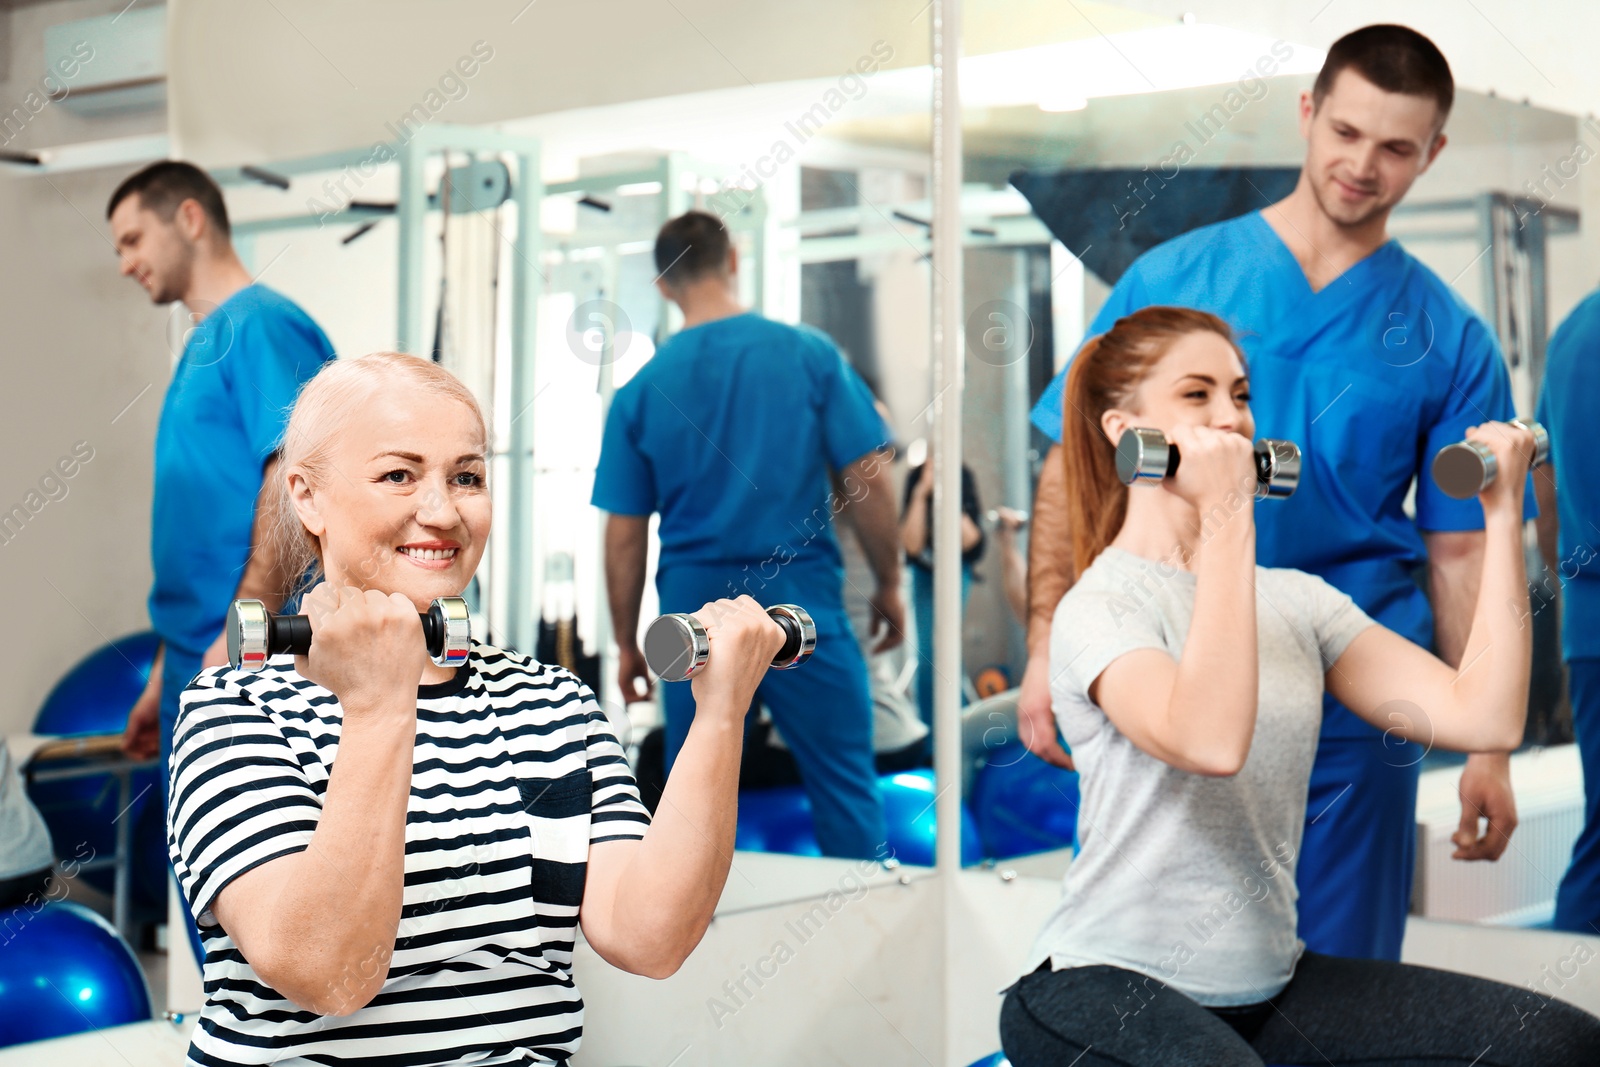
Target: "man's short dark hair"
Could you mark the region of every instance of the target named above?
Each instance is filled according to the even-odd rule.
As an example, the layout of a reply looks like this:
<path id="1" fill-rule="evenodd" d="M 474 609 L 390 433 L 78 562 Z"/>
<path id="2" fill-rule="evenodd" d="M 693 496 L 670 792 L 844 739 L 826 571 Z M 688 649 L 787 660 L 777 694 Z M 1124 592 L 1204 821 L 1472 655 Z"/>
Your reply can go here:
<path id="1" fill-rule="evenodd" d="M 174 161 L 163 161 L 148 166 L 124 180 L 113 193 L 107 205 L 106 216 L 108 220 L 122 201 L 136 194 L 142 207 L 154 213 L 169 223 L 183 202 L 192 198 L 198 203 L 222 239 L 231 237 L 231 228 L 221 189 L 203 170 L 189 163 Z"/>
<path id="2" fill-rule="evenodd" d="M 716 216 L 700 211 L 690 211 L 667 222 L 659 232 L 654 249 L 655 264 L 660 278 L 669 286 L 676 287 L 725 270 L 730 248 L 730 238 L 727 230 Z"/>
<path id="3" fill-rule="evenodd" d="M 1408 27 L 1391 24 L 1376 24 L 1355 30 L 1336 41 L 1329 50 L 1312 90 L 1314 106 L 1319 107 L 1332 88 L 1339 73 L 1349 68 L 1383 91 L 1433 98 L 1438 108 L 1438 122 L 1442 125 L 1453 105 L 1453 79 L 1447 60 L 1429 38 Z"/>

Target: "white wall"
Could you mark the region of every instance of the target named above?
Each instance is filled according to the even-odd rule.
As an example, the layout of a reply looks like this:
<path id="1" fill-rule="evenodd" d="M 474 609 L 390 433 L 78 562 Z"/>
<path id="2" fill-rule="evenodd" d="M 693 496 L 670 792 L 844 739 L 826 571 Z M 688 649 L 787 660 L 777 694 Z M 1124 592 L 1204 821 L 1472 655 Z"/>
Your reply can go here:
<path id="1" fill-rule="evenodd" d="M 1447 56 L 1458 86 L 1498 92 L 1503 98 L 1531 101 L 1581 115 L 1600 106 L 1600 82 L 1594 78 L 1592 57 L 1586 44 L 1600 36 L 1600 7 L 1587 0 L 1543 0 L 1533 5 L 1521 0 L 1475 0 L 1467 5 L 1454 0 L 1409 0 L 1401 6 L 1389 0 L 1323 0 L 1314 4 L 1295 0 L 1118 0 L 1118 6 L 1175 20 L 1191 12 L 1199 21 L 1229 26 L 1324 49 L 1348 31 L 1368 24 L 1401 22 L 1430 36 Z"/>
<path id="2" fill-rule="evenodd" d="M 126 0 L 56 0 L 0 10 L 0 48 L 5 56 L 0 62 L 0 121 L 19 107 L 29 116 L 23 126 L 14 121 L 9 130 L 0 130 L 0 150 L 29 152 L 38 148 L 97 139 L 164 132 L 167 114 L 160 107 L 116 116 L 90 117 L 79 115 L 61 103 L 47 103 L 34 114 L 28 112 L 39 105 L 42 95 L 29 104 L 29 94 L 38 92 L 46 71 L 42 33 L 47 26 L 104 16 L 115 16 L 129 6 Z M 90 57 L 83 71 L 92 70 L 95 59 Z M 70 92 L 73 80 L 65 82 Z"/>
<path id="3" fill-rule="evenodd" d="M 451 65 L 481 41 L 494 52 L 455 99 L 438 98 L 437 121 L 481 124 L 613 103 L 682 95 L 714 89 L 838 76 L 881 40 L 893 47 L 892 69 L 928 63 L 930 28 L 926 0 L 818 0 L 801 8 L 784 3 L 731 0 L 537 0 L 489 0 L 443 8 L 432 0 L 326 3 L 315 0 L 277 0 L 273 5 L 174 0 L 169 11 L 173 139 L 188 156 L 211 164 L 294 157 L 390 139 L 384 127 L 421 102 Z M 1050 0 L 973 0 L 967 4 L 969 55 L 1117 32 L 1153 23 L 1149 17 L 1087 0 L 1067 6 Z"/>
<path id="4" fill-rule="evenodd" d="M 0 620 L 10 698 L 0 709 L 0 734 L 27 731 L 47 691 L 72 663 L 107 641 L 148 627 L 144 604 L 150 583 L 149 526 L 154 430 L 170 372 L 167 308 L 153 308 L 139 286 L 121 276 L 103 219 L 106 199 L 130 167 L 45 175 L 24 167 L 0 164 L 0 230 L 7 254 L 0 258 L 0 323 L 4 323 L 4 361 L 0 365 L 0 511 L 37 506 L 15 537 L 0 543 L 0 583 L 11 607 Z M 126 0 L 63 0 L 0 11 L 0 118 L 26 103 L 45 73 L 43 34 L 46 25 L 118 13 Z M 67 143 L 161 133 L 166 127 L 162 110 L 88 119 L 52 102 L 0 134 L 6 151 L 30 151 Z M 49 498 L 38 483 L 80 440 L 93 450 L 92 459 Z"/>
<path id="5" fill-rule="evenodd" d="M 43 505 L 12 540 L 0 545 L 0 581 L 10 609 L 0 614 L 0 643 L 6 650 L 8 702 L 0 706 L 0 733 L 25 732 L 51 685 L 71 664 L 106 641 L 148 627 L 144 606 L 150 583 L 149 530 L 154 431 L 170 372 L 166 308 L 152 308 L 143 290 L 121 276 L 102 220 L 106 198 L 124 173 L 121 169 L 51 176 L 0 176 L 0 229 L 8 252 L 0 260 L 0 323 L 4 323 L 5 352 L 0 384 L 4 415 L 0 420 L 0 511 L 26 502 L 42 476 L 80 441 L 87 441 L 94 457 L 68 481 L 62 499 L 33 498 Z"/>

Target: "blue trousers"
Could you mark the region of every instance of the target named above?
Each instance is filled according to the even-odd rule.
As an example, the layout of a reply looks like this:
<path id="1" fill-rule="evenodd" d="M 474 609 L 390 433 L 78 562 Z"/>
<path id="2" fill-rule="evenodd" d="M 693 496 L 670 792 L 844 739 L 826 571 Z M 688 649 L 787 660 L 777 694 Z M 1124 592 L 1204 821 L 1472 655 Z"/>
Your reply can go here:
<path id="1" fill-rule="evenodd" d="M 1299 932 L 1308 950 L 1326 955 L 1399 961 L 1410 901 L 1415 858 L 1415 812 L 1422 748 L 1373 731 L 1371 737 L 1321 739 L 1312 772 L 1304 832 L 1297 871 Z"/>
<path id="2" fill-rule="evenodd" d="M 1594 935 L 1600 932 L 1600 659 L 1575 659 L 1568 662 L 1570 696 L 1575 734 L 1582 764 L 1585 794 L 1585 824 L 1573 848 L 1570 866 L 1558 886 L 1553 928 Z"/>
<path id="3" fill-rule="evenodd" d="M 164 662 L 160 711 L 160 761 L 158 779 L 161 785 L 162 809 L 164 813 L 168 811 L 170 803 L 171 756 L 179 707 L 179 695 L 201 669 L 201 657 L 182 652 L 167 644 L 164 649 Z M 197 928 L 192 919 L 186 924 L 189 941 L 197 963 L 203 965 L 204 953 Z M 169 931 L 169 937 L 176 935 L 176 931 Z"/>
<path id="4" fill-rule="evenodd" d="M 874 762 L 872 706 L 867 668 L 843 608 L 815 609 L 825 598 L 794 598 L 805 604 L 819 627 L 815 654 L 796 670 L 768 671 L 755 696 L 765 706 L 795 759 L 811 805 L 818 844 L 824 855 L 851 858 L 875 858 L 887 835 Z M 713 598 L 728 595 L 724 588 L 705 585 L 705 568 L 674 568 L 672 575 L 657 575 L 662 612 L 694 611 Z M 660 683 L 666 718 L 666 762 L 668 774 L 688 734 L 695 712 L 691 683 Z"/>

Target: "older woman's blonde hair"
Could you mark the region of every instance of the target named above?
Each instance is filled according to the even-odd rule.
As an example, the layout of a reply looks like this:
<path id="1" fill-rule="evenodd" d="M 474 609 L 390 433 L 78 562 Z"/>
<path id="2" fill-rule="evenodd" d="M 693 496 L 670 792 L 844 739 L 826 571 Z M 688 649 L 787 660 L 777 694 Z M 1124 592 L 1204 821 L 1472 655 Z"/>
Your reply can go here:
<path id="1" fill-rule="evenodd" d="M 280 463 L 269 497 L 271 516 L 269 529 L 279 567 L 294 582 L 293 595 L 307 591 L 324 576 L 320 541 L 301 522 L 288 489 L 288 474 L 299 470 L 315 490 L 337 475 L 331 462 L 338 436 L 345 431 L 354 412 L 381 393 L 408 385 L 466 405 L 473 415 L 486 446 L 487 435 L 480 405 L 470 390 L 450 371 L 427 359 L 396 352 L 382 352 L 331 362 L 300 388 L 279 449 Z"/>

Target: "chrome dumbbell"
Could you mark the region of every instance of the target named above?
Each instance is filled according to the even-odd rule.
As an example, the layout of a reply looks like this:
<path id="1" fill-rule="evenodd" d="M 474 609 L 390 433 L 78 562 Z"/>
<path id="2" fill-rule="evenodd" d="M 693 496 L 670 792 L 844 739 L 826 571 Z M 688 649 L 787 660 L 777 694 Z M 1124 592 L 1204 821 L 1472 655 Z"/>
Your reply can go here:
<path id="1" fill-rule="evenodd" d="M 1493 483 L 1498 471 L 1498 462 L 1490 447 L 1480 441 L 1464 440 L 1440 449 L 1432 463 L 1432 476 L 1444 494 L 1457 499 L 1468 499 L 1476 496 Z M 1549 434 L 1542 425 L 1530 419 L 1517 418 L 1509 421 L 1530 431 L 1535 440 L 1535 453 L 1532 467 L 1547 463 L 1549 452 Z"/>
<path id="2" fill-rule="evenodd" d="M 1138 482 L 1159 482 L 1177 472 L 1180 459 L 1178 447 L 1168 442 L 1161 430 L 1146 428 L 1128 428 L 1120 437 L 1116 451 L 1116 465 L 1120 481 L 1130 486 Z M 1302 460 L 1300 449 L 1292 442 L 1269 439 L 1255 441 L 1254 452 L 1257 484 L 1255 494 L 1258 499 L 1284 499 L 1294 494 L 1300 481 Z"/>
<path id="3" fill-rule="evenodd" d="M 271 656 L 287 653 L 301 655 L 308 653 L 312 643 L 311 619 L 304 615 L 272 615 L 258 599 L 238 599 L 230 606 L 225 627 L 229 660 L 234 668 L 253 672 L 261 670 Z M 432 601 L 429 612 L 419 615 L 430 657 L 438 666 L 456 666 L 465 663 L 470 653 L 470 621 L 466 601 L 459 597 L 441 597 Z"/>
<path id="4" fill-rule="evenodd" d="M 704 625 L 692 614 L 676 613 L 663 615 L 654 620 L 646 630 L 643 650 L 647 665 L 661 680 L 671 682 L 688 680 L 703 668 L 710 658 L 710 636 Z M 785 604 L 767 608 L 767 614 L 785 633 L 785 642 L 770 665 L 776 669 L 791 669 L 806 661 L 815 650 L 817 639 L 815 623 L 809 614 L 797 605 Z"/>

